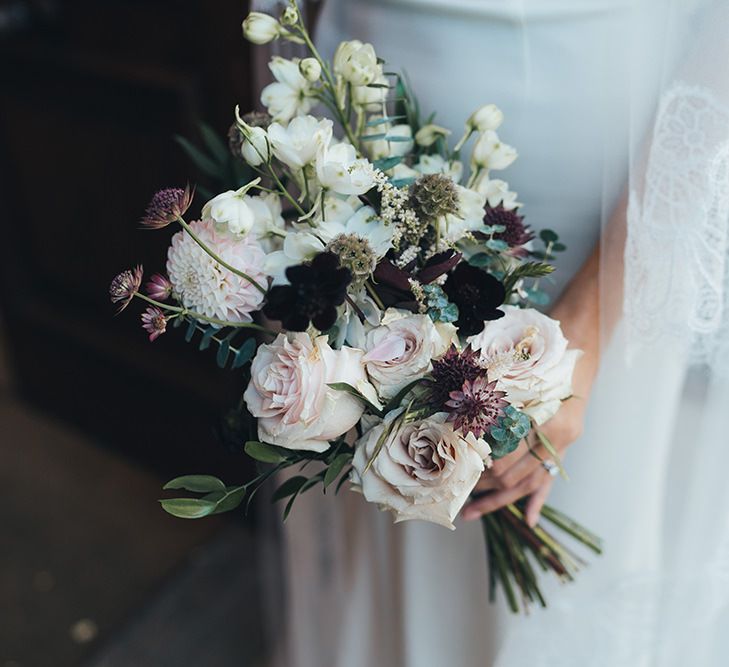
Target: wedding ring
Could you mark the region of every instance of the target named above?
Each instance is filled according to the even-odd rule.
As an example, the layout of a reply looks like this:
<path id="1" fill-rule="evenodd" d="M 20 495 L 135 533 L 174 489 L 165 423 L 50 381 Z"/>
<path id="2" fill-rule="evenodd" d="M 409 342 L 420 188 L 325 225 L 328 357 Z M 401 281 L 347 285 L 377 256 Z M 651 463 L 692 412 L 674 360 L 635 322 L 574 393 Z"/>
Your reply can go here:
<path id="1" fill-rule="evenodd" d="M 541 462 L 541 464 L 544 469 L 550 476 L 555 477 L 559 472 L 559 468 L 553 460 L 549 459 L 546 459 Z"/>

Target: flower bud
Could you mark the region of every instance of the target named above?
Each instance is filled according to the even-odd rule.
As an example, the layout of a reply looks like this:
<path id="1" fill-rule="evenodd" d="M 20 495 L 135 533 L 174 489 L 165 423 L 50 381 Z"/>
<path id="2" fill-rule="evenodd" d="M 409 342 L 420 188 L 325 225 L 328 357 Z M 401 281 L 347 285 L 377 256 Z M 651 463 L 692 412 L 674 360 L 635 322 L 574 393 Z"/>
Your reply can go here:
<path id="1" fill-rule="evenodd" d="M 280 20 L 283 25 L 290 26 L 295 25 L 298 21 L 298 9 L 292 6 L 289 6 L 282 12 Z"/>
<path id="2" fill-rule="evenodd" d="M 258 166 L 264 162 L 268 162 L 269 158 L 269 145 L 265 129 L 261 127 L 249 127 L 244 131 L 245 139 L 241 146 L 241 154 L 246 162 L 250 165 L 254 167 Z"/>
<path id="3" fill-rule="evenodd" d="M 345 80 L 355 86 L 365 86 L 375 81 L 382 73 L 381 67 L 378 62 L 376 54 L 371 44 L 364 44 L 357 40 L 341 42 L 334 55 L 333 64 L 335 73 L 342 76 Z"/>
<path id="4" fill-rule="evenodd" d="M 259 12 L 250 12 L 242 24 L 244 37 L 254 44 L 261 45 L 268 43 L 279 37 L 281 31 L 281 27 L 278 21 L 273 17 L 267 14 Z"/>
<path id="5" fill-rule="evenodd" d="M 466 124 L 468 130 L 476 130 L 480 132 L 485 132 L 491 130 L 495 130 L 502 124 L 504 117 L 503 113 L 495 104 L 490 104 L 481 107 L 470 116 Z"/>
<path id="6" fill-rule="evenodd" d="M 299 66 L 299 70 L 302 76 L 309 82 L 316 82 L 321 77 L 321 65 L 315 58 L 309 57 L 300 61 Z"/>
<path id="7" fill-rule="evenodd" d="M 428 124 L 419 129 L 415 136 L 415 140 L 418 145 L 424 147 L 429 147 L 437 141 L 439 137 L 445 137 L 450 134 L 450 130 L 433 124 Z"/>
<path id="8" fill-rule="evenodd" d="M 478 138 L 474 146 L 471 161 L 472 167 L 490 170 L 499 170 L 504 169 L 513 163 L 518 154 L 512 146 L 502 143 L 495 132 L 490 130 L 482 133 Z"/>

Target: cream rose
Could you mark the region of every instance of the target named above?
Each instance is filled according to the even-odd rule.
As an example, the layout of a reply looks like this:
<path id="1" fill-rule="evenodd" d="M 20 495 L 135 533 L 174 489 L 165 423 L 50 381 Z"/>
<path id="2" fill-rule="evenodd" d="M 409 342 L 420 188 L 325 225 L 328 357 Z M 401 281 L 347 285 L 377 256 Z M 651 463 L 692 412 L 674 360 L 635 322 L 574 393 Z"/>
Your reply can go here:
<path id="1" fill-rule="evenodd" d="M 361 491 L 366 499 L 393 513 L 396 522 L 417 519 L 436 523 L 454 530 L 453 521 L 463 506 L 490 459 L 488 443 L 469 434 L 466 439 L 446 422 L 446 413 L 439 413 L 425 420 L 400 424 L 399 411 L 389 413 L 385 420 L 372 428 L 355 443 L 352 477 L 354 488 Z M 366 472 L 365 468 L 375 452 L 379 439 L 389 430 L 381 449 Z"/>
<path id="2" fill-rule="evenodd" d="M 410 382 L 422 377 L 431 370 L 431 360 L 442 356 L 457 336 L 454 326 L 441 323 L 436 325 L 429 316 L 391 308 L 386 311 L 379 325 L 368 333 L 366 339 L 364 362 L 369 376 L 382 398 L 388 399 L 393 397 Z"/>
<path id="3" fill-rule="evenodd" d="M 270 344 L 261 345 L 252 363 L 250 382 L 244 394 L 245 401 L 252 415 L 258 418 L 258 434 L 262 441 L 290 449 L 323 452 L 329 448 L 329 442 L 350 430 L 359 420 L 364 410 L 363 403 L 347 393 L 330 388 L 327 384 L 340 382 L 350 384 L 366 395 L 373 395 L 373 390 L 366 379 L 361 350 L 345 347 L 336 351 L 328 345 L 326 335 L 313 339 L 306 333 L 281 334 Z"/>
<path id="4" fill-rule="evenodd" d="M 505 313 L 504 318 L 486 323 L 483 332 L 467 339 L 473 349 L 480 351 L 482 361 L 487 367 L 489 378 L 498 380 L 498 388 L 507 392 L 507 400 L 534 419 L 539 424 L 543 424 L 557 412 L 562 401 L 572 394 L 572 377 L 576 361 L 582 354 L 580 350 L 567 350 L 568 342 L 562 332 L 559 322 L 533 309 L 523 309 L 508 305 L 500 307 Z"/>

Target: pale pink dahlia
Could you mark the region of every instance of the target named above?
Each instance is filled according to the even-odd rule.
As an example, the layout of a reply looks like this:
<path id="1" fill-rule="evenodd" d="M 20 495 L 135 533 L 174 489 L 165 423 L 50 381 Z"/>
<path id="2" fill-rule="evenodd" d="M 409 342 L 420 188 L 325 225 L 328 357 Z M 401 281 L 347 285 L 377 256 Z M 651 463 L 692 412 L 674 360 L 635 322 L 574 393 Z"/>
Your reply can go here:
<path id="1" fill-rule="evenodd" d="M 168 251 L 167 270 L 174 291 L 185 307 L 212 318 L 237 322 L 251 322 L 251 313 L 259 310 L 263 301 L 263 294 L 247 280 L 224 268 L 207 254 L 185 230 L 174 234 Z M 213 220 L 191 221 L 190 227 L 203 243 L 226 263 L 245 273 L 260 284 L 266 285 L 266 276 L 263 272 L 265 254 L 259 243 L 248 235 L 242 238 L 230 236 L 216 230 Z"/>

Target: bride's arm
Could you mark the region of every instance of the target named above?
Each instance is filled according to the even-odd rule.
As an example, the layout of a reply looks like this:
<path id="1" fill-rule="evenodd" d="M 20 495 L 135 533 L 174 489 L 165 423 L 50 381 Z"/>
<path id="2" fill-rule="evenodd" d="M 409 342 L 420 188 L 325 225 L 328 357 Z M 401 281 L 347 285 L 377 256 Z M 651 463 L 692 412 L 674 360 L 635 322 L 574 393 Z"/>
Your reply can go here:
<path id="1" fill-rule="evenodd" d="M 601 315 L 609 321 L 603 324 L 603 333 L 612 329 L 619 316 L 622 302 L 623 249 L 625 228 L 625 201 L 622 201 L 608 227 L 608 234 L 602 245 L 598 243 L 551 310 L 550 315 L 561 322 L 562 328 L 572 347 L 582 349 L 585 354 L 577 361 L 573 378 L 573 398 L 565 402 L 555 416 L 540 428 L 563 457 L 567 449 L 582 433 L 587 404 L 598 368 L 600 355 Z M 531 525 L 535 524 L 554 480 L 541 465 L 540 461 L 528 452 L 526 445 L 523 441 L 515 452 L 499 460 L 483 476 L 477 487 L 477 491 L 487 491 L 484 495 L 466 506 L 461 516 L 470 521 L 526 496 L 530 496 L 526 509 L 527 520 Z M 610 302 L 601 304 L 599 284 L 601 270 L 610 276 L 611 286 Z M 540 445 L 531 445 L 542 459 L 549 458 L 548 452 Z"/>

